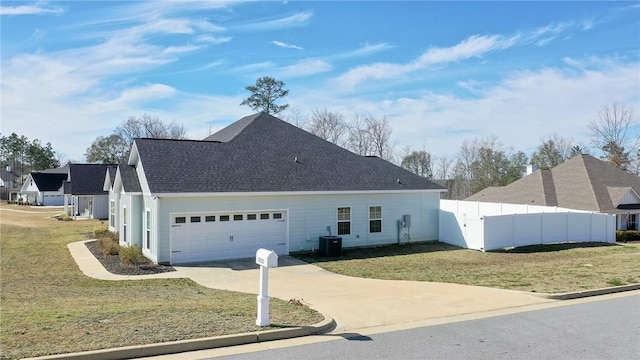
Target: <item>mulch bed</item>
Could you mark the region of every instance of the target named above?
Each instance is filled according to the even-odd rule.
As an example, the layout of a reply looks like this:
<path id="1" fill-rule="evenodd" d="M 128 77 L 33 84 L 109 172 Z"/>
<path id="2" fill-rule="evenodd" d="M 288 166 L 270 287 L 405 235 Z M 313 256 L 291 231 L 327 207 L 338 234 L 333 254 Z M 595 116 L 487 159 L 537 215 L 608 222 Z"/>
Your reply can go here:
<path id="1" fill-rule="evenodd" d="M 98 259 L 106 270 L 114 274 L 123 275 L 145 275 L 176 271 L 173 267 L 169 266 L 156 264 L 149 260 L 145 263 L 137 266 L 125 266 L 118 255 L 104 255 L 100 249 L 96 241 L 92 241 L 85 243 L 90 252 Z"/>

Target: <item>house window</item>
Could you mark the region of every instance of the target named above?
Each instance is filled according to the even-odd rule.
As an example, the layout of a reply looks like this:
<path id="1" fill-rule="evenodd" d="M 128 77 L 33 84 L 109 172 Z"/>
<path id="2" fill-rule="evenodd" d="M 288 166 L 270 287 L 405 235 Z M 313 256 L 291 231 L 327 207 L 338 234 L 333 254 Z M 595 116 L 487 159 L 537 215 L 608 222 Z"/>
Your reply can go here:
<path id="1" fill-rule="evenodd" d="M 382 207 L 380 206 L 370 206 L 369 209 L 369 232 L 372 233 L 380 233 L 381 231 L 382 217 Z"/>
<path id="2" fill-rule="evenodd" d="M 248 214 L 247 216 L 247 220 L 256 220 L 257 216 L 256 214 Z"/>
<path id="3" fill-rule="evenodd" d="M 186 217 L 176 217 L 175 219 L 175 223 L 178 224 L 186 223 Z"/>
<path id="4" fill-rule="evenodd" d="M 627 217 L 627 230 L 637 230 L 637 214 L 628 214 Z"/>
<path id="5" fill-rule="evenodd" d="M 115 202 L 113 199 L 110 203 L 110 226 L 113 228 L 115 225 L 115 208 L 116 210 Z"/>
<path id="6" fill-rule="evenodd" d="M 229 221 L 230 218 L 229 215 L 220 215 L 219 219 L 222 223 L 223 222 Z"/>
<path id="7" fill-rule="evenodd" d="M 212 215 L 210 216 L 205 216 L 205 222 L 215 222 L 216 218 L 217 217 Z"/>
<path id="8" fill-rule="evenodd" d="M 273 219 L 281 219 L 282 217 L 282 213 L 274 213 L 273 215 Z"/>
<path id="9" fill-rule="evenodd" d="M 123 224 L 123 242 L 126 243 L 127 243 L 127 209 L 125 206 L 123 209 L 123 220 L 122 218 Z"/>
<path id="10" fill-rule="evenodd" d="M 242 221 L 243 219 L 243 215 L 241 214 L 236 214 L 233 216 L 233 220 L 236 221 Z"/>
<path id="11" fill-rule="evenodd" d="M 338 219 L 337 226 L 338 231 L 338 235 L 350 235 L 351 223 L 350 207 L 339 207 L 337 210 Z"/>
<path id="12" fill-rule="evenodd" d="M 146 249 L 150 250 L 150 246 L 151 226 L 151 217 L 150 212 L 148 209 L 146 212 L 146 220 L 145 245 Z"/>
<path id="13" fill-rule="evenodd" d="M 260 214 L 260 219 L 263 220 L 265 219 L 269 219 L 269 214 L 267 213 L 265 214 Z"/>
<path id="14" fill-rule="evenodd" d="M 197 223 L 201 222 L 201 217 L 199 216 L 191 216 L 190 218 L 190 222 L 193 223 Z"/>

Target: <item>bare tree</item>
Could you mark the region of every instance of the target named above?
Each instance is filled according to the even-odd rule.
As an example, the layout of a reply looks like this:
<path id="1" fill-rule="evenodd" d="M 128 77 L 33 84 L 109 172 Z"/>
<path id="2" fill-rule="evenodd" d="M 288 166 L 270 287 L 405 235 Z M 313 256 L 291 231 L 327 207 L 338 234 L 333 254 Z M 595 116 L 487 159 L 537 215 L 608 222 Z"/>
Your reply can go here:
<path id="1" fill-rule="evenodd" d="M 283 120 L 284 120 L 294 125 L 299 128 L 304 129 L 306 126 L 307 121 L 306 117 L 303 113 L 299 108 L 289 108 L 289 109 L 285 115 L 284 113 Z"/>
<path id="2" fill-rule="evenodd" d="M 348 123 L 348 136 L 346 145 L 348 149 L 359 155 L 365 156 L 371 154 L 371 150 L 372 148 L 370 135 L 368 130 L 367 125 L 364 120 L 360 115 L 355 113 L 353 119 L 349 125 Z"/>
<path id="3" fill-rule="evenodd" d="M 434 173 L 434 178 L 440 180 L 445 180 L 449 179 L 452 165 L 453 165 L 453 160 L 444 155 L 442 156 L 435 156 L 434 159 L 435 166 Z"/>
<path id="4" fill-rule="evenodd" d="M 632 160 L 630 155 L 637 151 L 640 144 L 640 137 L 633 138 L 629 130 L 638 122 L 634 115 L 633 109 L 625 107 L 625 106 L 615 102 L 610 105 L 604 106 L 598 113 L 598 117 L 590 122 L 589 127 L 592 137 L 592 144 L 603 152 L 602 158 L 606 160 L 615 166 L 624 170 L 628 169 Z"/>
<path id="5" fill-rule="evenodd" d="M 385 160 L 392 162 L 394 157 L 394 148 L 391 142 L 391 136 L 392 130 L 388 122 L 385 117 L 377 118 L 369 114 L 365 119 L 365 122 L 371 143 L 372 148 L 371 150 L 373 154 Z"/>
<path id="6" fill-rule="evenodd" d="M 123 139 L 128 144 L 132 144 L 135 138 L 149 138 L 172 139 L 186 139 L 186 132 L 184 126 L 176 124 L 175 121 L 168 123 L 161 121 L 158 116 L 152 116 L 144 113 L 141 117 L 130 116 L 123 124 L 117 127 L 114 133 Z"/>
<path id="7" fill-rule="evenodd" d="M 345 143 L 344 135 L 347 133 L 348 127 L 341 113 L 328 111 L 325 107 L 322 109 L 315 109 L 312 114 L 312 115 L 307 124 L 307 130 L 313 134 L 321 138 L 343 147 Z"/>

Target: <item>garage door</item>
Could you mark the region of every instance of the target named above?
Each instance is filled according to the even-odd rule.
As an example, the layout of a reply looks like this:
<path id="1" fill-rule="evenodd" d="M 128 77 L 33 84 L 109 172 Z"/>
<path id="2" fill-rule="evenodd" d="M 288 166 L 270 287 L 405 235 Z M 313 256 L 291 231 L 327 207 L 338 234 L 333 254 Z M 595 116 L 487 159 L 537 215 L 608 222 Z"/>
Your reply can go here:
<path id="1" fill-rule="evenodd" d="M 184 214 L 174 214 L 171 218 L 171 264 L 254 257 L 259 247 L 275 251 L 279 255 L 286 255 L 286 245 L 287 227 L 285 211 L 266 211 L 262 212 L 239 212 Z"/>

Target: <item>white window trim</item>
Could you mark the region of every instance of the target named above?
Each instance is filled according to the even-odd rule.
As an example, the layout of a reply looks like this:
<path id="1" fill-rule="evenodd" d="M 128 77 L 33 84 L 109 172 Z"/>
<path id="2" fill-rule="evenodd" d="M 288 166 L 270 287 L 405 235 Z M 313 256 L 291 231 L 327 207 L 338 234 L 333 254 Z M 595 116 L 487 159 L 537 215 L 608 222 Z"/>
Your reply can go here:
<path id="1" fill-rule="evenodd" d="M 336 234 L 339 235 L 351 235 L 352 229 L 352 207 L 350 206 L 338 206 L 335 213 L 336 215 Z M 338 226 L 340 222 L 348 222 L 350 226 L 349 227 L 349 233 L 347 234 L 339 234 L 339 226 Z M 338 215 L 339 209 L 344 208 L 345 208 L 349 209 L 349 220 L 340 220 Z"/>
<path id="2" fill-rule="evenodd" d="M 383 214 L 383 209 L 382 205 L 369 205 L 368 208 L 368 215 L 369 219 L 368 228 L 368 233 L 371 234 L 379 234 L 383 232 L 382 220 Z M 371 221 L 373 220 L 380 220 L 380 231 L 378 232 L 371 232 Z M 374 207 L 379 207 L 380 209 L 380 217 L 378 218 L 371 218 L 371 208 Z"/>

